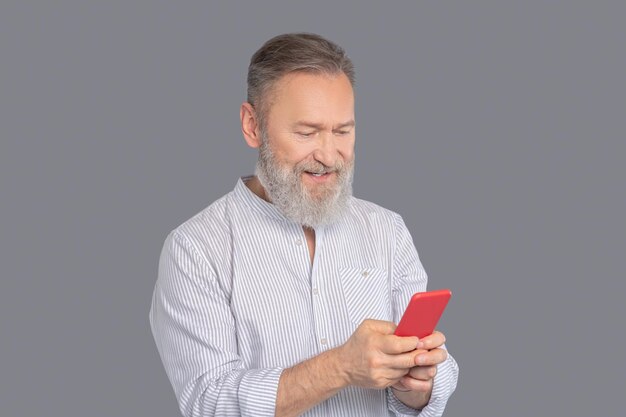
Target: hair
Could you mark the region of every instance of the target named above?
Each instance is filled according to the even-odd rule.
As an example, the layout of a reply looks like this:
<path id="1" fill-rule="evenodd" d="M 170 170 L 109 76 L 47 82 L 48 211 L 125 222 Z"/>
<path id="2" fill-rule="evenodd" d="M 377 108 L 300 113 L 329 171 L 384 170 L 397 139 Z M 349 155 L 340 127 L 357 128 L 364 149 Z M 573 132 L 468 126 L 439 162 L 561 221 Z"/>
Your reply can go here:
<path id="1" fill-rule="evenodd" d="M 336 44 L 316 34 L 310 33 L 289 33 L 276 36 L 267 41 L 262 47 L 253 54 L 248 70 L 247 83 L 247 100 L 255 109 L 260 128 L 264 131 L 267 116 L 271 103 L 272 86 L 283 76 L 293 72 L 303 72 L 317 74 L 337 75 L 343 72 L 348 78 L 353 88 L 355 83 L 355 73 L 353 63 L 344 50 Z"/>

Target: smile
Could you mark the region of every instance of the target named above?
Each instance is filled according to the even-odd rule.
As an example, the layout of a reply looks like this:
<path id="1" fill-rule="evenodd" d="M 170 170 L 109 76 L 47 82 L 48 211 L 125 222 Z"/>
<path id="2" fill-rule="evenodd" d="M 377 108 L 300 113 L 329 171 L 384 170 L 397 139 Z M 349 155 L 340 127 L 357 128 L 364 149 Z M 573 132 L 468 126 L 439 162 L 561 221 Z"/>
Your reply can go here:
<path id="1" fill-rule="evenodd" d="M 324 182 L 328 180 L 333 174 L 333 172 L 325 173 L 318 173 L 306 172 L 305 170 L 305 174 L 311 179 L 316 182 Z"/>

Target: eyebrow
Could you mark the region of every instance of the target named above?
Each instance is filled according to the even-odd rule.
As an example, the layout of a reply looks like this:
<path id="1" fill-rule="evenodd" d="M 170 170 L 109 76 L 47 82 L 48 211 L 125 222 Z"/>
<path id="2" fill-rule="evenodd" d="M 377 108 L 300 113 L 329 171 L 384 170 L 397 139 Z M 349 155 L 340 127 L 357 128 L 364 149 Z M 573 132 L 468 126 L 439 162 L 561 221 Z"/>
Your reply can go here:
<path id="1" fill-rule="evenodd" d="M 305 121 L 300 121 L 295 123 L 294 123 L 293 127 L 307 127 L 314 128 L 319 130 L 323 129 L 324 125 L 320 123 L 317 123 Z M 339 129 L 347 127 L 351 127 L 355 126 L 355 120 L 351 120 L 340 124 L 335 127 L 335 129 Z"/>

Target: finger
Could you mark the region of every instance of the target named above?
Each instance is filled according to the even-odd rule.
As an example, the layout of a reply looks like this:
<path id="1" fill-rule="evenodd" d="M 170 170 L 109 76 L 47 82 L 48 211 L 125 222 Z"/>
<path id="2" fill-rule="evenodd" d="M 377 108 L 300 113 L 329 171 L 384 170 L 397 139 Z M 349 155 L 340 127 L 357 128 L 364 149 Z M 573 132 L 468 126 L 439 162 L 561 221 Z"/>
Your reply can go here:
<path id="1" fill-rule="evenodd" d="M 412 391 L 426 392 L 430 392 L 433 386 L 433 381 L 431 380 L 426 381 L 422 380 L 415 379 L 408 376 L 405 376 L 400 380 L 401 384 Z"/>
<path id="2" fill-rule="evenodd" d="M 413 350 L 413 351 L 395 355 L 387 355 L 387 366 L 391 368 L 398 369 L 404 369 L 408 370 L 416 366 L 415 362 L 418 355 L 424 353 L 428 353 L 428 351 L 421 350 L 417 351 Z"/>
<path id="3" fill-rule="evenodd" d="M 403 377 L 407 375 L 408 375 L 407 370 L 408 369 L 394 369 L 390 368 L 385 371 L 385 378 L 391 381 L 397 382 L 398 381 Z"/>
<path id="4" fill-rule="evenodd" d="M 429 350 L 441 347 L 445 343 L 446 339 L 444 334 L 438 331 L 434 331 L 431 335 L 426 336 L 421 339 L 417 346 L 420 349 L 424 349 Z"/>
<path id="5" fill-rule="evenodd" d="M 361 324 L 361 325 L 373 330 L 376 332 L 381 333 L 387 335 L 391 335 L 395 330 L 397 326 L 392 322 L 385 321 L 372 319 L 365 319 Z"/>
<path id="6" fill-rule="evenodd" d="M 434 378 L 437 372 L 437 367 L 433 365 L 434 366 L 417 366 L 413 368 L 409 371 L 408 376 L 409 376 L 415 379 L 426 381 Z"/>
<path id="7" fill-rule="evenodd" d="M 415 364 L 419 366 L 423 366 L 436 365 L 446 360 L 448 355 L 446 349 L 436 348 L 425 353 L 418 354 L 415 358 Z"/>
<path id="8" fill-rule="evenodd" d="M 420 340 L 416 337 L 401 337 L 393 335 L 386 335 L 383 339 L 380 347 L 381 351 L 387 354 L 399 354 L 412 351 L 416 349 L 417 344 Z"/>
<path id="9" fill-rule="evenodd" d="M 402 384 L 401 379 L 394 384 L 390 387 L 394 388 L 399 391 L 406 392 L 406 391 L 410 391 L 410 389 L 406 387 Z"/>

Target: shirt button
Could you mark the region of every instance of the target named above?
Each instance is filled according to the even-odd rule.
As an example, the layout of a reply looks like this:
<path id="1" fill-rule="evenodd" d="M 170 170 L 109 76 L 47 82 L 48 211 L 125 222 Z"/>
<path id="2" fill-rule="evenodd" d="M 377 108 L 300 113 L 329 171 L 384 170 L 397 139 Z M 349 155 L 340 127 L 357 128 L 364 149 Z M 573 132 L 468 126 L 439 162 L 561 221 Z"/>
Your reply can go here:
<path id="1" fill-rule="evenodd" d="M 362 272 L 362 276 L 365 277 L 367 277 L 369 274 L 369 272 L 365 270 L 365 271 Z"/>
<path id="2" fill-rule="evenodd" d="M 297 244 L 295 245 L 300 245 L 302 244 L 302 240 L 301 239 L 297 239 L 295 243 Z"/>
<path id="3" fill-rule="evenodd" d="M 312 291 L 314 295 L 318 295 L 319 292 L 317 288 L 313 288 L 313 289 Z"/>
<path id="4" fill-rule="evenodd" d="M 322 345 L 326 345 L 327 344 L 327 340 L 326 338 L 322 338 L 320 341 Z"/>

